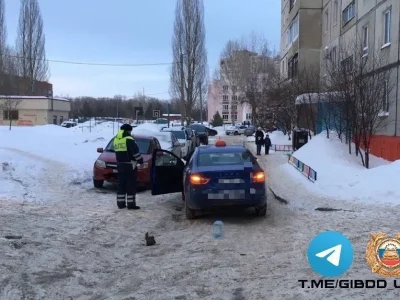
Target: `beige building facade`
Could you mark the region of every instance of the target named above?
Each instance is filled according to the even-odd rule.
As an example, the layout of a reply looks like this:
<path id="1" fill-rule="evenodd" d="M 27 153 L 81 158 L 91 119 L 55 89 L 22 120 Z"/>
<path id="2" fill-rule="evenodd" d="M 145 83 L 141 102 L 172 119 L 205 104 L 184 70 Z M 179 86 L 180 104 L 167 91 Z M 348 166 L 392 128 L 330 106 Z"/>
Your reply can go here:
<path id="1" fill-rule="evenodd" d="M 380 64 L 383 69 L 390 70 L 390 89 L 379 117 L 388 119 L 383 128 L 375 135 L 371 149 L 372 153 L 390 160 L 400 159 L 400 126 L 398 113 L 400 109 L 400 103 L 399 99 L 400 93 L 400 42 L 399 38 L 400 30 L 400 0 L 324 0 L 322 13 L 323 29 L 322 38 L 321 71 L 322 78 L 327 76 L 327 58 L 338 59 L 340 64 L 346 60 L 351 61 L 352 57 L 346 57 L 341 52 L 348 47 L 360 47 L 362 57 L 382 57 Z"/>
<path id="2" fill-rule="evenodd" d="M 320 69 L 321 35 L 322 35 L 322 0 L 281 0 L 281 57 L 280 70 L 281 78 L 286 79 L 290 79 L 297 76 L 299 70 L 307 69 L 318 73 Z"/>
<path id="3" fill-rule="evenodd" d="M 71 104 L 70 100 L 62 98 L 52 98 L 36 96 L 0 96 L 0 125 L 9 125 L 11 118 L 12 125 L 17 126 L 30 126 L 52 124 L 58 125 L 65 121 L 67 121 L 71 110 Z"/>

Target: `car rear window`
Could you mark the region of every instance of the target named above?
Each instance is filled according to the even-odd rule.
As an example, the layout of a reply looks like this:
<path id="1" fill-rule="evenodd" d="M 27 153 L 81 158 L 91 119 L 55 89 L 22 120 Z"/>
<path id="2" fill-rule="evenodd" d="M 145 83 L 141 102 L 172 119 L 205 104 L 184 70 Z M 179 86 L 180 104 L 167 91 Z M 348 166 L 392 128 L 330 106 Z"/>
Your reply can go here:
<path id="1" fill-rule="evenodd" d="M 247 162 L 252 162 L 252 156 L 250 152 L 246 150 L 247 151 L 240 152 L 222 153 L 224 152 L 206 153 L 199 153 L 197 160 L 197 166 L 207 166 L 230 165 L 242 165 Z"/>
<path id="2" fill-rule="evenodd" d="M 178 139 L 186 139 L 185 132 L 183 131 L 171 131 L 174 136 Z"/>
<path id="3" fill-rule="evenodd" d="M 206 128 L 205 126 L 197 125 L 190 125 L 189 127 L 193 129 L 199 133 L 204 133 L 206 132 Z"/>
<path id="4" fill-rule="evenodd" d="M 135 139 L 135 141 L 139 149 L 139 152 L 142 154 L 150 154 L 151 152 L 151 141 L 147 139 Z M 115 139 L 112 139 L 109 143 L 105 149 L 105 151 L 110 152 L 114 152 L 114 148 L 113 141 Z"/>

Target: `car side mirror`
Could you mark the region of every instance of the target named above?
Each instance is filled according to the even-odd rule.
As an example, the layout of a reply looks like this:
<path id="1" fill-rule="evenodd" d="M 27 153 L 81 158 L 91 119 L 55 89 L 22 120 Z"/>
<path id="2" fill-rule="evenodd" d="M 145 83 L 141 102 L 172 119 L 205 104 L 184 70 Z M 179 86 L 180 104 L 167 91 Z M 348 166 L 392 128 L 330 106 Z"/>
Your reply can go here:
<path id="1" fill-rule="evenodd" d="M 104 151 L 104 149 L 102 148 L 97 148 L 97 152 L 99 153 L 103 153 Z"/>

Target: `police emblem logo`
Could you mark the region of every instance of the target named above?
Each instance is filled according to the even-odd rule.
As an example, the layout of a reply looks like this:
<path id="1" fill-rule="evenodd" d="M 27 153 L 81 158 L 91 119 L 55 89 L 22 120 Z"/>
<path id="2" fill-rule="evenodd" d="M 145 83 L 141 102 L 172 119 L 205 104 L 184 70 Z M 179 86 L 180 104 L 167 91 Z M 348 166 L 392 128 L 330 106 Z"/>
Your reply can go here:
<path id="1" fill-rule="evenodd" d="M 384 232 L 380 232 L 375 234 L 371 233 L 370 239 L 366 251 L 366 258 L 367 262 L 371 268 L 372 272 L 380 275 L 386 277 L 400 277 L 400 233 L 398 233 L 393 237 L 388 237 Z"/>

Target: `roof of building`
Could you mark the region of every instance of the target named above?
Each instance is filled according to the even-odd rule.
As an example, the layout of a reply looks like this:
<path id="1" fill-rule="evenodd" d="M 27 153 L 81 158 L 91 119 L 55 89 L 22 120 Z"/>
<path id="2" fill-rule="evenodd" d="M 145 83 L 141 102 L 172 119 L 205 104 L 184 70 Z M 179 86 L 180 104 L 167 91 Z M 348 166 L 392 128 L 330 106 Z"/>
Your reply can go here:
<path id="1" fill-rule="evenodd" d="M 53 99 L 54 100 L 70 102 L 70 100 L 65 98 L 55 97 L 52 98 L 43 96 L 26 96 L 10 95 L 8 96 L 4 95 L 0 95 L 0 99 L 16 99 L 27 100 L 32 99 L 30 100 L 37 99 L 45 99 L 49 100 Z"/>

